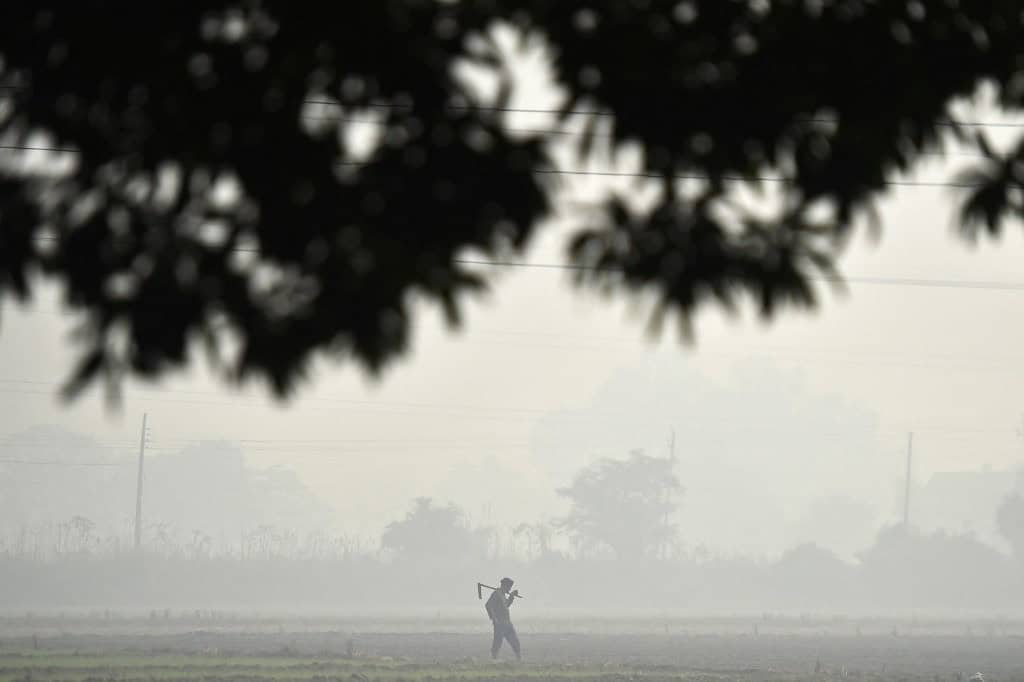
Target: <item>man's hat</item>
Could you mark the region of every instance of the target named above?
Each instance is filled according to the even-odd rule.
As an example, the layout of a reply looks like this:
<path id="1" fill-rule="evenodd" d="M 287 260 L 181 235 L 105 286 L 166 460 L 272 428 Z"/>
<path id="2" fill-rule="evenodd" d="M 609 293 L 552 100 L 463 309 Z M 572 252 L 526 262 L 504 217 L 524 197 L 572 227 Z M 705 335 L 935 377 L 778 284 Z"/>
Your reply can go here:
<path id="1" fill-rule="evenodd" d="M 502 586 L 506 584 L 510 585 L 514 584 L 514 582 L 511 578 L 505 577 L 500 580 Z"/>

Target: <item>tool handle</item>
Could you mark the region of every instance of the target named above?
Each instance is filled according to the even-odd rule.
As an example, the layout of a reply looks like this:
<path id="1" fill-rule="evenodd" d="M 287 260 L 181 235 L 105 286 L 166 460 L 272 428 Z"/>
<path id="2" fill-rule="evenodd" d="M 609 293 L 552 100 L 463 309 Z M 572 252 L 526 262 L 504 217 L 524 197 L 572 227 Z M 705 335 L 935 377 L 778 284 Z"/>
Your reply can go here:
<path id="1" fill-rule="evenodd" d="M 499 589 L 482 583 L 478 583 L 478 595 L 480 589 L 483 588 L 493 590 L 491 591 Z M 520 599 L 525 598 L 520 594 L 516 594 L 516 598 Z"/>

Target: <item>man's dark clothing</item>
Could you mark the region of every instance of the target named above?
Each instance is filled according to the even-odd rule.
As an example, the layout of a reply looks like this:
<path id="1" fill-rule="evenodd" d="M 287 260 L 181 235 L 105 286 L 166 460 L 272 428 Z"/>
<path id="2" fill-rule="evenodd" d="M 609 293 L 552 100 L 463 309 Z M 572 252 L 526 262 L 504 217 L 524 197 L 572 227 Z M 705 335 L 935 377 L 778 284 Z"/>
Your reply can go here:
<path id="1" fill-rule="evenodd" d="M 505 622 L 493 621 L 493 627 L 494 631 L 491 651 L 492 658 L 496 658 L 504 640 L 507 640 L 517 657 L 521 658 L 520 647 L 520 643 L 515 628 L 511 622 Z"/>
<path id="2" fill-rule="evenodd" d="M 514 600 L 514 596 L 509 596 L 501 589 L 496 589 L 488 599 L 485 606 L 487 612 L 493 623 L 494 633 L 491 654 L 496 658 L 503 641 L 507 640 L 517 657 L 520 658 L 520 643 L 514 627 L 510 619 L 509 607 Z"/>

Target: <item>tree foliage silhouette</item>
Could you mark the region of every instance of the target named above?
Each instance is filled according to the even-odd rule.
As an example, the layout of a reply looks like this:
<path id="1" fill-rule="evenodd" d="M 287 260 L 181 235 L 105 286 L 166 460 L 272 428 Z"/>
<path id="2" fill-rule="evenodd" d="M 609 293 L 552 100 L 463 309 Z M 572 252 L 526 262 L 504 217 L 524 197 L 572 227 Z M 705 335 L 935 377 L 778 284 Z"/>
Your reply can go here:
<path id="1" fill-rule="evenodd" d="M 1017 493 L 1012 493 L 1001 502 L 997 510 L 997 526 L 1001 534 L 1010 545 L 1015 557 L 1024 563 L 1024 495 Z"/>
<path id="2" fill-rule="evenodd" d="M 782 306 L 814 306 L 813 275 L 829 272 L 851 226 L 887 188 L 887 180 L 957 136 L 979 147 L 986 158 L 964 178 L 963 229 L 995 233 L 1022 210 L 1024 145 L 1000 155 L 980 131 L 950 119 L 950 104 L 990 83 L 1001 108 L 1018 112 L 1024 97 L 1022 20 L 1018 1 L 869 3 L 862 0 L 626 0 L 596 4 L 579 0 L 382 0 L 319 5 L 255 0 L 197 3 L 4 2 L 0 24 L 0 297 L 28 297 L 39 274 L 64 286 L 69 304 L 84 314 L 81 361 L 68 387 L 71 393 L 98 377 L 153 376 L 186 365 L 203 340 L 226 378 L 267 377 L 276 393 L 287 393 L 317 352 L 350 358 L 374 373 L 407 350 L 412 300 L 435 301 L 458 323 L 461 299 L 487 282 L 458 259 L 467 249 L 498 256 L 520 251 L 559 204 L 552 142 L 570 139 L 584 160 L 593 156 L 599 129 L 639 148 L 654 201 L 644 205 L 608 195 L 603 212 L 586 215 L 571 249 L 580 284 L 610 291 L 646 291 L 683 320 L 708 301 L 731 306 L 749 295 L 768 316 Z M 544 46 L 565 105 L 551 131 L 516 132 L 505 109 L 518 86 L 509 55 L 493 37 L 499 25 Z M 735 201 L 735 187 L 770 185 L 780 193 L 774 216 L 755 213 Z M 361 152 L 351 133 L 361 116 L 377 121 L 379 144 Z M 571 111 L 589 110 L 584 134 L 566 137 Z M 463 75 L 469 65 L 496 86 L 484 93 Z"/>
<path id="3" fill-rule="evenodd" d="M 676 508 L 676 500 L 681 491 L 680 483 L 674 472 L 674 460 L 670 458 L 656 458 L 634 450 L 626 460 L 602 459 L 578 473 L 571 485 L 557 492 L 571 503 L 569 514 L 557 523 L 569 536 L 579 552 L 585 555 L 604 548 L 610 548 L 618 559 L 634 559 L 651 556 L 673 537 L 674 527 L 669 518 Z"/>
<path id="4" fill-rule="evenodd" d="M 394 552 L 400 559 L 416 561 L 450 560 L 454 557 L 476 557 L 483 554 L 484 548 L 480 538 L 469 526 L 462 511 L 454 505 L 438 506 L 429 498 L 417 498 L 404 519 L 389 524 L 382 535 L 381 544 L 383 549 Z"/>

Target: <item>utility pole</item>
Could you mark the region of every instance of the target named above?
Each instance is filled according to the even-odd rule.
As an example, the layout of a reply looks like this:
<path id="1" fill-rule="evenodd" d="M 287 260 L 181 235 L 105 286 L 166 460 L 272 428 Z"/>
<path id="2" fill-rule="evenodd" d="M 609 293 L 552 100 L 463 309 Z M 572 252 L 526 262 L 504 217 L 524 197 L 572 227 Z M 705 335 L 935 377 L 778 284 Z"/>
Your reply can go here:
<path id="1" fill-rule="evenodd" d="M 668 558 L 669 550 L 671 541 L 668 535 L 669 521 L 669 510 L 671 499 L 671 491 L 666 483 L 664 490 L 665 497 L 664 502 L 663 527 L 664 537 L 661 548 L 662 558 Z M 675 450 L 675 430 L 671 429 L 668 444 L 668 448 L 669 454 L 668 458 L 673 469 L 676 461 Z"/>
<path id="2" fill-rule="evenodd" d="M 906 473 L 905 487 L 904 508 L 903 525 L 905 531 L 909 531 L 909 510 L 911 482 L 911 474 L 913 451 L 913 432 L 909 432 L 907 440 L 907 450 Z"/>
<path id="3" fill-rule="evenodd" d="M 137 480 L 137 488 L 134 531 L 134 544 L 136 552 L 141 549 L 142 531 L 142 506 L 143 484 L 144 462 L 145 449 L 147 438 L 147 414 L 143 415 L 139 449 Z"/>

